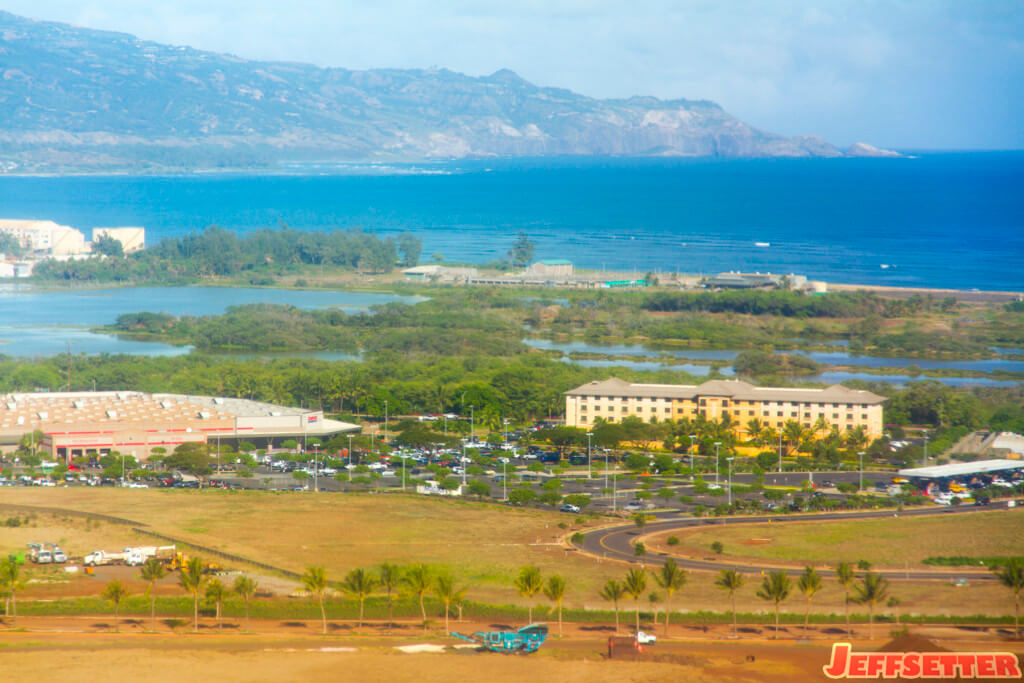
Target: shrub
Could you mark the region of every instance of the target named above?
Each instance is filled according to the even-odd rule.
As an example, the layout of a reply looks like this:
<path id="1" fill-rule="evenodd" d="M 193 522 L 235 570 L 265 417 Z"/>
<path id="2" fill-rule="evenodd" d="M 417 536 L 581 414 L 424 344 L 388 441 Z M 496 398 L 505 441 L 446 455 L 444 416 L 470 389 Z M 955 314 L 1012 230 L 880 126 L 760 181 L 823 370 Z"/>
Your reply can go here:
<path id="1" fill-rule="evenodd" d="M 667 543 L 669 546 L 675 546 L 679 544 L 680 543 L 680 539 L 674 535 L 669 537 L 668 536 Z"/>

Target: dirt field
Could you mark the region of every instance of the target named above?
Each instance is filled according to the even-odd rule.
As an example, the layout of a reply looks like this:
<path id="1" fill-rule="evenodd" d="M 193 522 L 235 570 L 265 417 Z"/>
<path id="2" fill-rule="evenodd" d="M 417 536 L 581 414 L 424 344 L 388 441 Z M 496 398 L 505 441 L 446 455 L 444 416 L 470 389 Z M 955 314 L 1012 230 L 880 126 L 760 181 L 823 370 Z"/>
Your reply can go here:
<path id="1" fill-rule="evenodd" d="M 649 647 L 642 656 L 620 651 L 615 659 L 607 659 L 607 632 L 567 626 L 565 638 L 550 637 L 537 655 L 517 656 L 475 652 L 472 648 L 450 649 L 442 653 L 405 654 L 396 648 L 405 645 L 456 646 L 461 641 L 438 634 L 407 633 L 388 637 L 369 629 L 365 636 L 319 636 L 314 633 L 296 633 L 295 624 L 254 622 L 253 633 L 147 634 L 130 625 L 120 635 L 101 631 L 109 625 L 89 618 L 38 618 L 22 620 L 29 631 L 7 632 L 0 636 L 0 670 L 19 680 L 91 681 L 117 670 L 119 676 L 150 681 L 213 680 L 222 681 L 280 680 L 439 681 L 464 680 L 505 681 L 537 680 L 582 681 L 800 681 L 823 680 L 820 669 L 828 660 L 830 645 L 842 635 L 812 630 L 807 640 L 766 640 L 763 634 L 730 641 L 725 630 L 714 630 L 698 639 L 684 635 Z M 1023 650 L 1024 644 L 1008 642 L 991 633 L 968 634 L 952 629 L 927 629 L 917 633 L 950 650 Z M 885 633 L 873 641 L 854 641 L 858 650 L 875 650 L 890 638 Z M 465 623 L 452 626 L 463 632 L 492 628 L 497 625 Z M 317 624 L 303 625 L 304 630 L 315 630 Z"/>

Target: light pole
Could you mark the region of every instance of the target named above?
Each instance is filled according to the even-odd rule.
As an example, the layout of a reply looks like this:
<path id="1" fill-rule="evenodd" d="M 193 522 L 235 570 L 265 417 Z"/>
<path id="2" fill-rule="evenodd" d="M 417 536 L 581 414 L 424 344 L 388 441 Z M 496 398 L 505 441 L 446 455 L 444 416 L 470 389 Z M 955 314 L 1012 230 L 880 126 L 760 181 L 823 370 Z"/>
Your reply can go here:
<path id="1" fill-rule="evenodd" d="M 447 436 L 447 415 L 443 414 L 444 435 Z"/>
<path id="2" fill-rule="evenodd" d="M 923 461 L 922 466 L 927 466 L 927 457 L 928 439 L 928 435 L 927 430 L 924 430 L 924 442 Z"/>
<path id="3" fill-rule="evenodd" d="M 402 470 L 402 486 L 403 494 L 406 490 L 406 472 L 407 460 L 404 454 L 401 458 Z"/>
<path id="4" fill-rule="evenodd" d="M 591 453 L 591 443 L 592 433 L 588 431 L 586 435 L 588 443 L 587 453 L 588 469 L 588 479 L 592 478 L 591 460 L 592 462 Z"/>
<path id="5" fill-rule="evenodd" d="M 387 445 L 388 439 L 388 400 L 384 400 L 385 414 L 384 426 L 385 446 Z"/>
<path id="6" fill-rule="evenodd" d="M 507 427 L 510 422 L 510 418 L 503 418 L 502 422 L 504 429 L 504 436 L 503 443 L 507 445 L 508 443 L 508 434 Z"/>
<path id="7" fill-rule="evenodd" d="M 863 461 L 864 451 L 858 452 L 860 462 L 859 477 L 859 490 L 863 490 Z"/>
<path id="8" fill-rule="evenodd" d="M 348 455 L 348 464 L 351 465 L 352 463 L 352 443 L 353 435 L 348 433 L 347 437 L 349 442 Z"/>
<path id="9" fill-rule="evenodd" d="M 617 509 L 616 507 L 617 499 L 616 484 L 617 486 L 617 473 L 618 465 L 616 465 L 616 470 L 613 474 L 612 480 L 613 486 L 613 513 L 615 513 Z"/>
<path id="10" fill-rule="evenodd" d="M 731 507 L 732 499 L 731 483 L 732 467 L 732 463 L 735 458 L 733 457 L 727 457 L 728 467 L 728 503 Z"/>
<path id="11" fill-rule="evenodd" d="M 465 486 L 466 484 L 466 446 L 463 442 L 462 453 L 462 459 L 461 463 L 462 471 L 462 485 Z"/>
<path id="12" fill-rule="evenodd" d="M 782 432 L 780 427 L 779 436 L 779 441 L 778 452 L 779 456 L 778 465 L 778 472 L 782 474 Z"/>
<path id="13" fill-rule="evenodd" d="M 314 492 L 318 492 L 318 447 L 314 445 Z"/>
<path id="14" fill-rule="evenodd" d="M 715 448 L 715 483 L 717 487 L 719 484 L 719 448 L 722 442 L 714 442 Z"/>
<path id="15" fill-rule="evenodd" d="M 690 457 L 691 479 L 695 478 L 695 467 L 694 463 L 695 449 L 695 442 L 697 438 L 697 434 L 690 434 L 689 437 L 691 441 Z"/>
<path id="16" fill-rule="evenodd" d="M 604 489 L 608 488 L 607 483 L 608 485 L 608 473 L 609 465 L 608 461 L 609 455 L 609 449 L 605 447 L 605 460 L 604 483 Z"/>
<path id="17" fill-rule="evenodd" d="M 507 457 L 503 463 L 503 481 L 502 479 L 503 487 L 503 500 L 508 500 L 507 491 L 507 467 L 508 461 Z"/>
<path id="18" fill-rule="evenodd" d="M 471 404 L 471 430 L 470 439 L 475 445 L 475 406 Z"/>

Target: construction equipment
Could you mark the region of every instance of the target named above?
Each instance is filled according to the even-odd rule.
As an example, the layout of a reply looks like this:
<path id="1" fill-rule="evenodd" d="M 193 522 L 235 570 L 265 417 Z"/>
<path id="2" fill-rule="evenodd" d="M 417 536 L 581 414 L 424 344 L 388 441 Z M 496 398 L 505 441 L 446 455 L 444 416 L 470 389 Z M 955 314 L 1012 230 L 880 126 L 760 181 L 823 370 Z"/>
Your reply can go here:
<path id="1" fill-rule="evenodd" d="M 529 654 L 537 651 L 544 642 L 548 634 L 548 626 L 543 623 L 535 623 L 515 631 L 501 631 L 479 632 L 469 635 L 452 632 L 452 636 L 468 642 L 473 643 L 493 652 L 520 654 Z"/>

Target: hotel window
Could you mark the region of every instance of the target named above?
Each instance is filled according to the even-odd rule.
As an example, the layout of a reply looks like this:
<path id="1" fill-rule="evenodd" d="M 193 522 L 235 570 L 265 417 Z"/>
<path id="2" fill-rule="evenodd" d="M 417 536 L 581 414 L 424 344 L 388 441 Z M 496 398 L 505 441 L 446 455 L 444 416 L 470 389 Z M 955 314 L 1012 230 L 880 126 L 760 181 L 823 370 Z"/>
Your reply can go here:
<path id="1" fill-rule="evenodd" d="M 811 413 L 807 412 L 804 413 L 804 418 L 807 419 L 811 417 Z"/>
<path id="2" fill-rule="evenodd" d="M 666 407 L 665 406 L 664 411 L 666 414 L 670 414 L 671 413 L 671 409 L 670 407 Z"/>
<path id="3" fill-rule="evenodd" d="M 867 420 L 868 418 L 867 414 L 862 414 L 861 417 L 862 420 Z"/>
<path id="4" fill-rule="evenodd" d="M 833 419 L 837 419 L 839 418 L 839 414 L 837 413 L 833 413 L 832 416 Z"/>
<path id="5" fill-rule="evenodd" d="M 755 411 L 753 410 L 749 410 L 748 413 L 749 416 L 753 416 L 755 415 Z"/>
<path id="6" fill-rule="evenodd" d="M 626 406 L 622 406 L 621 411 L 622 413 L 628 412 L 628 407 Z"/>
<path id="7" fill-rule="evenodd" d="M 851 414 L 847 414 L 846 417 L 847 421 L 852 421 L 853 419 L 853 415 Z"/>
<path id="8" fill-rule="evenodd" d="M 792 411 L 790 415 L 795 418 L 796 417 L 798 416 L 798 412 L 796 411 Z"/>
<path id="9" fill-rule="evenodd" d="M 783 417 L 784 413 L 781 410 L 777 412 L 777 416 L 779 417 Z"/>
<path id="10" fill-rule="evenodd" d="M 704 398 L 700 399 L 699 404 L 701 406 L 706 406 L 706 399 L 702 399 Z"/>
<path id="11" fill-rule="evenodd" d="M 722 403 L 722 407 L 728 407 L 729 405 L 729 404 L 728 400 L 723 399 Z"/>

